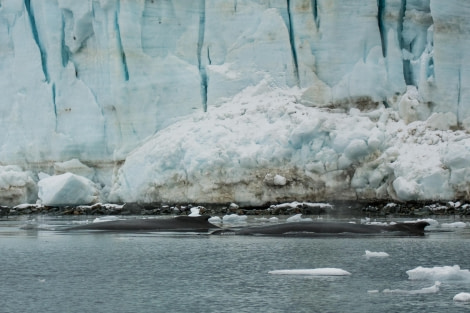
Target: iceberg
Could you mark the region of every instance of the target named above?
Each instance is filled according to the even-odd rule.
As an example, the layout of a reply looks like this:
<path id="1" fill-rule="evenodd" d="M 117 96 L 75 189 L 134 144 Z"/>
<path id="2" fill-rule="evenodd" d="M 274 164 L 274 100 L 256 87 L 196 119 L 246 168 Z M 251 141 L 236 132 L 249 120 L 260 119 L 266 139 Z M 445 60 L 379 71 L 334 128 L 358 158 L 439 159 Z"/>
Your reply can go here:
<path id="1" fill-rule="evenodd" d="M 466 133 L 470 128 L 470 56 L 467 52 L 470 46 L 470 3 L 464 0 L 378 1 L 299 0 L 281 1 L 244 0 L 150 1 L 86 0 L 8 0 L 0 4 L 0 41 L 2 48 L 0 63 L 0 124 L 0 157 L 3 166 L 15 166 L 18 177 L 7 179 L 3 185 L 13 187 L 0 201 L 6 204 L 33 202 L 38 199 L 38 183 L 48 175 L 57 176 L 72 172 L 98 185 L 97 201 L 130 202 L 169 201 L 173 202 L 262 204 L 286 201 L 314 201 L 371 199 L 412 200 L 468 200 L 470 136 Z M 85 195 L 93 193 L 83 183 Z"/>

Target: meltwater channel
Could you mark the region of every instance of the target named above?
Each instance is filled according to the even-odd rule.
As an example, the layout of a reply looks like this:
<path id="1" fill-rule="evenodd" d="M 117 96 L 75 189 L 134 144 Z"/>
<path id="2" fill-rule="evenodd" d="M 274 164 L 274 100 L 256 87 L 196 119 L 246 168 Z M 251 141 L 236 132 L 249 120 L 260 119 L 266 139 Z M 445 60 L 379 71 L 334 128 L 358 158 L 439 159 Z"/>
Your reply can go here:
<path id="1" fill-rule="evenodd" d="M 442 277 L 440 284 L 433 279 L 410 280 L 406 271 L 422 266 L 426 268 L 459 265 L 462 272 L 470 268 L 470 228 L 433 228 L 422 237 L 367 236 L 351 237 L 338 235 L 318 238 L 289 238 L 254 236 L 216 236 L 192 234 L 64 232 L 50 230 L 24 229 L 27 220 L 6 218 L 0 220 L 0 313 L 25 312 L 141 312 L 413 312 L 470 312 L 470 303 L 453 301 L 453 297 L 460 292 L 470 292 L 470 280 L 466 275 Z M 272 275 L 269 271 L 285 269 L 311 269 L 316 268 L 337 268 L 347 271 L 352 275 L 340 276 Z M 48 229 L 60 225 L 69 225 L 81 220 L 60 217 L 41 217 L 38 223 Z M 365 250 L 388 253 L 388 257 L 365 257 Z M 437 220 L 442 223 L 456 220 Z"/>

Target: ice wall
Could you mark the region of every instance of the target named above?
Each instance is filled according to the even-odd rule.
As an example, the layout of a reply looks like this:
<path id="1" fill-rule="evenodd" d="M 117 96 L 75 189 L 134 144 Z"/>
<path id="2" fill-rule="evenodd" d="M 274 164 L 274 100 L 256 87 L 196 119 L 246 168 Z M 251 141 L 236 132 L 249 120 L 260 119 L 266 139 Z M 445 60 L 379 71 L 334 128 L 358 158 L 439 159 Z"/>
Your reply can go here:
<path id="1" fill-rule="evenodd" d="M 470 128 L 470 110 L 467 105 L 470 98 L 470 54 L 466 52 L 470 44 L 470 4 L 465 0 L 265 0 L 82 0 L 1 0 L 0 5 L 0 89 L 2 93 L 0 100 L 0 159 L 2 165 L 17 165 L 26 171 L 31 170 L 35 181 L 40 170 L 53 175 L 55 163 L 78 159 L 95 171 L 94 181 L 109 189 L 113 183 L 111 177 L 126 159 L 129 152 L 139 147 L 151 136 L 186 116 L 209 111 L 226 103 L 245 88 L 267 80 L 271 88 L 300 88 L 299 102 L 306 106 L 334 109 L 372 109 L 381 104 L 398 112 L 404 121 L 426 120 L 431 114 L 437 112 L 453 114 L 457 121 L 456 127 Z M 412 86 L 416 92 L 412 100 L 402 96 Z"/>

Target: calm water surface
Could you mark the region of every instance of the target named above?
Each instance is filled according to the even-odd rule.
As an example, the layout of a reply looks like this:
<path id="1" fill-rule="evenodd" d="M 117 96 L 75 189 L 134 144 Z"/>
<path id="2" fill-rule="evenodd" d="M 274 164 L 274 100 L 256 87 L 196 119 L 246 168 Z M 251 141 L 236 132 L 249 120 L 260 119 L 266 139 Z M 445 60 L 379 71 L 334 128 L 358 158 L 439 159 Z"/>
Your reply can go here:
<path id="1" fill-rule="evenodd" d="M 470 281 L 443 281 L 438 293 L 413 295 L 382 293 L 384 289 L 418 290 L 435 284 L 432 280 L 410 281 L 405 271 L 421 266 L 425 267 L 459 265 L 463 269 L 470 269 L 470 228 L 445 232 L 432 230 L 424 237 L 356 237 L 294 238 L 214 236 L 190 234 L 68 233 L 44 230 L 23 230 L 24 220 L 2 219 L 0 223 L 0 312 L 229 312 L 470 312 L 470 304 L 453 303 L 452 297 L 460 292 L 470 292 Z M 312 277 L 268 274 L 269 270 L 316 268 L 338 267 L 350 272 L 351 276 L 335 277 Z M 72 223 L 73 220 L 42 217 L 39 223 L 50 227 Z M 365 258 L 365 250 L 387 252 L 390 256 L 386 258 Z"/>

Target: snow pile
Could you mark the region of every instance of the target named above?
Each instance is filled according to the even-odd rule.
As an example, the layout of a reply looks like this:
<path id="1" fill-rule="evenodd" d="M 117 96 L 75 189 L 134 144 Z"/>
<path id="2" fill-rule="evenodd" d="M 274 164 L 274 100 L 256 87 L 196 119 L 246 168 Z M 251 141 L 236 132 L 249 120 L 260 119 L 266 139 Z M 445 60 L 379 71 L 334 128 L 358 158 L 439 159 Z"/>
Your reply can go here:
<path id="1" fill-rule="evenodd" d="M 267 272 L 270 274 L 277 275 L 298 275 L 319 276 L 347 276 L 352 274 L 342 269 L 336 268 L 316 268 L 314 269 L 297 269 L 275 270 Z"/>
<path id="2" fill-rule="evenodd" d="M 97 202 L 99 193 L 97 188 L 94 183 L 86 178 L 70 173 L 66 173 L 61 175 L 51 176 L 40 180 L 38 184 L 39 189 L 38 196 L 42 204 L 47 206 L 60 205 L 74 205 L 87 204 Z"/>
<path id="3" fill-rule="evenodd" d="M 470 293 L 462 292 L 457 294 L 453 297 L 453 301 L 460 302 L 470 302 Z"/>
<path id="4" fill-rule="evenodd" d="M 366 250 L 365 253 L 365 257 L 368 258 L 381 258 L 388 257 L 389 255 L 388 253 L 384 252 L 372 252 L 368 250 Z"/>
<path id="5" fill-rule="evenodd" d="M 385 289 L 381 292 L 385 293 L 404 294 L 408 295 L 425 294 L 432 294 L 437 293 L 441 290 L 440 289 L 441 282 L 437 281 L 436 281 L 434 285 L 429 287 L 421 288 L 423 289 L 413 290 L 393 289 Z"/>
<path id="6" fill-rule="evenodd" d="M 425 268 L 420 266 L 414 269 L 406 271 L 408 275 L 410 280 L 436 280 L 440 281 L 455 280 L 470 280 L 470 271 L 465 269 L 466 270 L 461 270 L 459 265 L 452 266 L 445 266 L 441 267 Z"/>
<path id="7" fill-rule="evenodd" d="M 464 194 L 470 179 L 466 171 L 470 164 L 470 137 L 463 131 L 433 130 L 423 121 L 416 121 L 406 125 L 398 116 L 397 112 L 380 106 L 373 111 L 334 112 L 314 107 L 307 107 L 298 103 L 299 90 L 295 88 L 283 90 L 272 88 L 267 79 L 256 86 L 247 88 L 226 103 L 205 113 L 196 113 L 160 131 L 129 155 L 118 173 L 110 194 L 110 200 L 116 202 L 174 202 L 219 203 L 235 201 L 243 205 L 260 205 L 280 199 L 304 200 L 333 198 L 337 200 L 375 199 L 422 200 L 451 199 Z M 295 206 L 309 206 L 306 202 L 290 202 Z"/>

